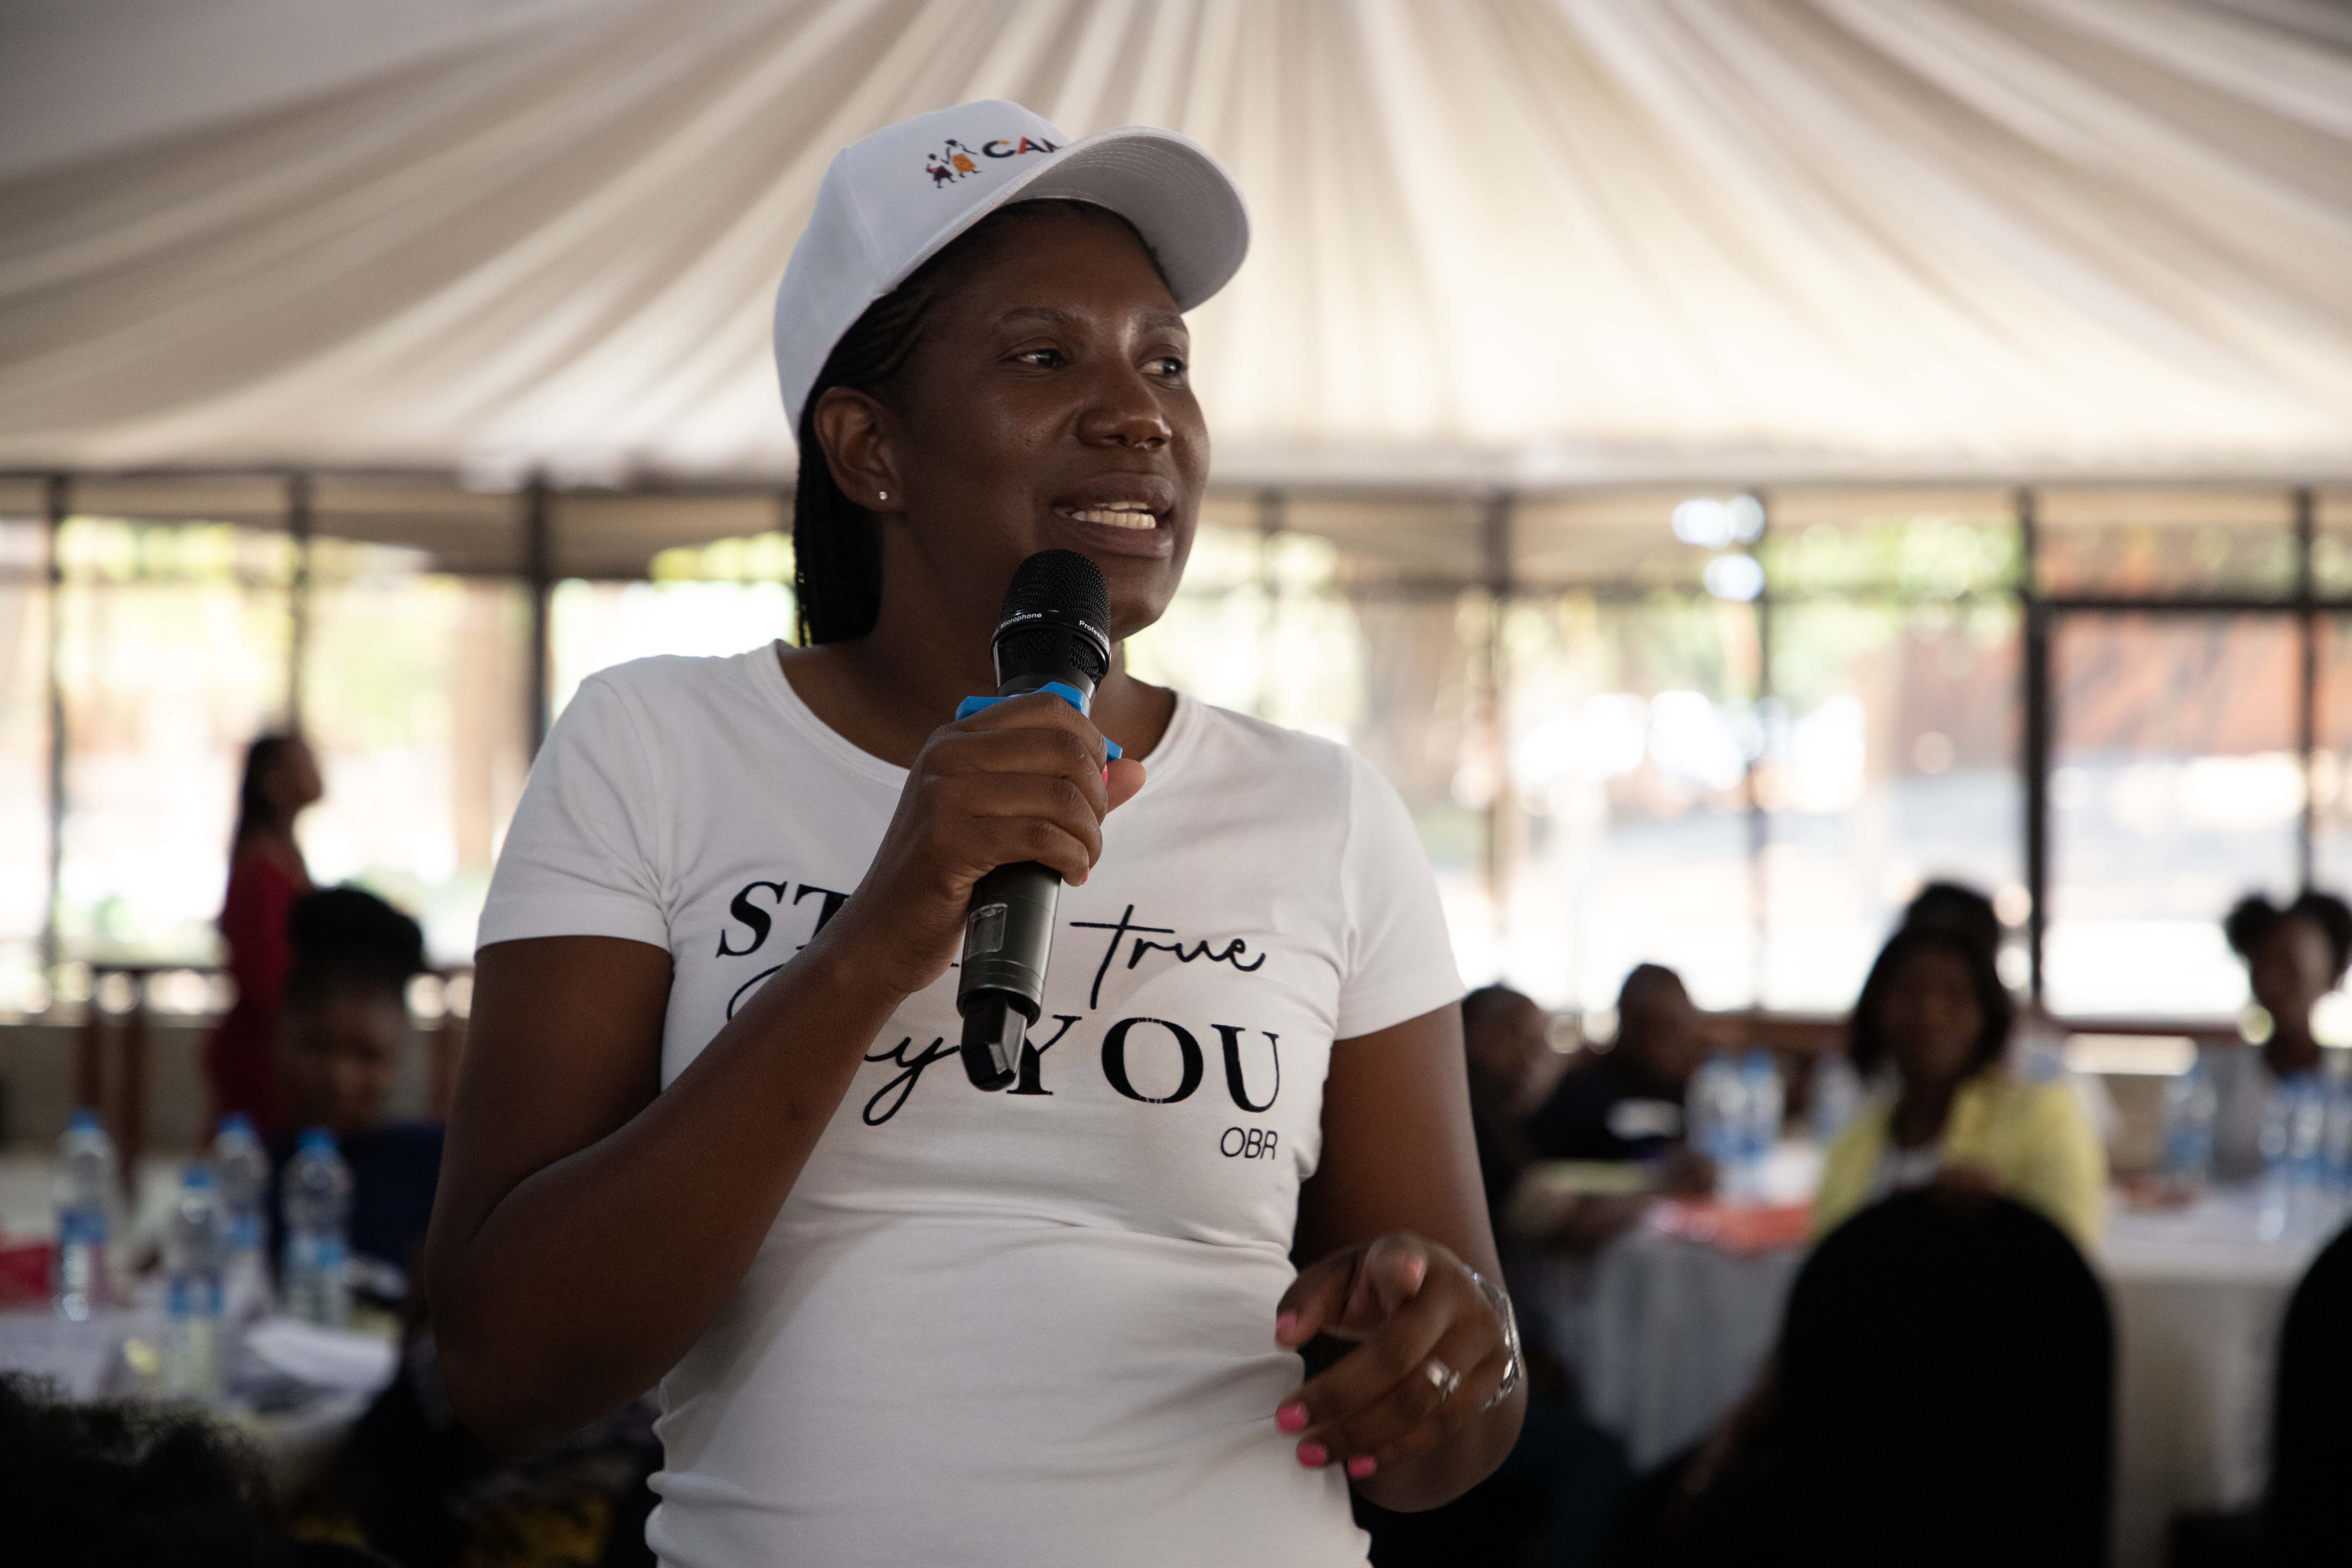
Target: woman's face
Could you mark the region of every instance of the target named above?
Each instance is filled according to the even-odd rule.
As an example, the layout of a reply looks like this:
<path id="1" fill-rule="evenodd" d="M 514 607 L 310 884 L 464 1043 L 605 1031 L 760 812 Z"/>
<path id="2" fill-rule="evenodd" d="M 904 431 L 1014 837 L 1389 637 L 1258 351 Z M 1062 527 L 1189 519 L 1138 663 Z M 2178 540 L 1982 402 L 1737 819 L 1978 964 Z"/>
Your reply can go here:
<path id="1" fill-rule="evenodd" d="M 1922 948 L 1902 961 L 1880 1005 L 1880 1024 L 1891 1053 L 1906 1086 L 1944 1086 L 1965 1076 L 1986 1024 L 1968 963 L 1958 954 L 1937 948 Z"/>
<path id="2" fill-rule="evenodd" d="M 272 763 L 263 784 L 263 791 L 281 816 L 286 819 L 320 799 L 323 792 L 320 772 L 313 753 L 302 739 L 288 739 Z"/>
<path id="3" fill-rule="evenodd" d="M 980 234 L 956 260 L 947 293 L 930 313 L 898 396 L 880 407 L 881 457 L 903 490 L 902 521 L 885 514 L 885 579 L 908 554 L 941 599 L 968 602 L 974 617 L 992 617 L 1016 566 L 1040 549 L 1070 548 L 1095 560 L 1108 582 L 1114 636 L 1124 637 L 1155 622 L 1174 593 L 1191 546 L 1209 461 L 1209 438 L 1189 381 L 1189 333 L 1163 281 L 1134 232 L 1108 214 L 1054 205 L 1022 215 Z"/>
<path id="4" fill-rule="evenodd" d="M 2275 921 L 2249 960 L 2250 986 L 2256 1001 L 2275 1019 L 2291 1027 L 2307 1019 L 2315 1003 L 2333 986 L 2331 943 L 2318 922 L 2297 915 Z"/>

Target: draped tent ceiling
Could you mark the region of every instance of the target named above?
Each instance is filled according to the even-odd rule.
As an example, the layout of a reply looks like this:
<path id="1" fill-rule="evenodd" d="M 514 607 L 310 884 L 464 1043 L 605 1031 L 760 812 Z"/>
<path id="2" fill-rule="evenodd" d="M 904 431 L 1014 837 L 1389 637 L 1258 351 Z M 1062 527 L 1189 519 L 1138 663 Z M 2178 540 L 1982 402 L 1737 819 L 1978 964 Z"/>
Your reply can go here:
<path id="1" fill-rule="evenodd" d="M 1226 482 L 1534 487 L 1702 478 L 2342 477 L 2352 473 L 2352 7 L 2304 0 L 423 0 L 18 1 L 0 14 L 0 466 L 408 465 L 584 480 L 789 477 L 793 463 L 768 358 L 771 293 L 833 152 L 876 126 L 942 104 L 995 95 L 1024 100 L 1075 132 L 1144 121 L 1194 136 L 1228 163 L 1253 203 L 1255 253 L 1232 288 L 1195 314 L 1196 373 Z"/>

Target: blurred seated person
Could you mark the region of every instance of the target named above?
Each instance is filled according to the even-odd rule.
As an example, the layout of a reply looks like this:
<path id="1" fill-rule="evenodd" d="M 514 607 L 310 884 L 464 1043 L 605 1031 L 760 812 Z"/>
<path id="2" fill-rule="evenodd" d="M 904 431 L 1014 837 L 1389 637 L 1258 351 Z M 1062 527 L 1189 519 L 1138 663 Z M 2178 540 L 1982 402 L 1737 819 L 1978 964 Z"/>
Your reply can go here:
<path id="1" fill-rule="evenodd" d="M 2074 1073 L 2064 1063 L 2065 1031 L 2035 1005 L 2020 1002 L 2013 1021 L 2007 1064 L 2014 1074 L 2031 1082 L 2065 1081 L 2072 1089 L 2105 1148 L 2111 1148 L 2122 1131 L 2121 1113 L 2103 1080 L 2097 1075 Z M 1992 900 L 1974 888 L 1948 879 L 1927 882 L 1904 910 L 1901 927 L 1945 930 L 1982 950 L 1997 966 L 2004 930 Z"/>
<path id="2" fill-rule="evenodd" d="M 1549 1014 L 1530 998 L 1506 985 L 1491 984 L 1469 992 L 1461 1004 L 1474 1135 L 1490 1209 L 1500 1215 L 1522 1173 L 1538 1157 L 1526 1133 L 1526 1123 L 1557 1082 L 1566 1060 L 1549 1047 Z"/>
<path id="3" fill-rule="evenodd" d="M 1551 1160 L 1656 1163 L 1663 1190 L 1685 1194 L 1712 1191 L 1712 1166 L 1684 1145 L 1684 1098 L 1691 1077 L 1715 1047 L 1701 1015 L 1675 971 L 1646 962 L 1629 973 L 1617 999 L 1618 1033 L 1612 1048 L 1572 1068 L 1528 1125 L 1528 1139 L 1538 1154 Z"/>
<path id="4" fill-rule="evenodd" d="M 2262 1173 L 2260 1138 L 2265 1106 L 2283 1079 L 2320 1068 L 2323 1050 L 2312 1031 L 2311 1016 L 2315 1004 L 2341 983 L 2352 958 L 2352 908 L 2334 895 L 2310 890 L 2282 907 L 2257 894 L 2242 899 L 2223 921 L 2228 943 L 2246 963 L 2252 998 L 2268 1019 L 2268 1037 L 2256 1043 L 2209 1047 L 2200 1055 L 2215 1088 L 2214 1175 L 2224 1181 L 2249 1180 Z"/>
<path id="5" fill-rule="evenodd" d="M 1855 1117 L 1829 1150 L 1815 1210 L 1815 1233 L 1824 1235 L 1864 1206 L 1894 1192 L 1932 1184 L 1952 1190 L 1999 1193 L 2021 1202 L 2053 1221 L 2087 1254 L 2096 1247 L 2103 1225 L 2106 1165 L 2100 1142 L 2074 1093 L 2063 1082 L 2027 1082 L 2003 1066 L 2013 1006 L 1986 947 L 1968 936 L 1933 926 L 1901 929 L 1885 945 L 1865 981 L 1850 1026 L 1850 1055 L 1866 1079 L 1885 1064 L 1893 1068 L 1894 1088 Z"/>
<path id="6" fill-rule="evenodd" d="M 353 1180 L 348 1243 L 354 1256 L 413 1271 L 429 1221 L 442 1154 L 443 1131 L 437 1124 L 387 1122 L 384 1104 L 404 1058 L 415 1047 L 404 997 L 408 981 L 424 969 L 423 935 L 416 922 L 370 892 L 339 887 L 310 894 L 293 904 L 287 924 L 293 954 L 278 1029 L 278 1075 L 295 1128 L 323 1127 L 333 1132 Z M 271 1142 L 272 1177 L 266 1212 L 275 1258 L 282 1218 L 279 1182 L 296 1143 L 291 1131 Z"/>
<path id="7" fill-rule="evenodd" d="M 1635 1194 L 1546 1193 L 1527 1177 L 1542 1161 L 1527 1131 L 1528 1119 L 1559 1080 L 1565 1059 L 1549 1047 L 1549 1014 L 1530 998 L 1507 986 L 1496 984 L 1475 989 L 1462 1004 L 1474 1137 L 1491 1221 L 1507 1267 L 1516 1253 L 1530 1247 L 1589 1248 L 1618 1233 L 1638 1216 L 1644 1198 Z"/>
<path id="8" fill-rule="evenodd" d="M 652 1563 L 643 1528 L 654 1500 L 644 1479 L 660 1466 L 650 1406 L 636 1403 L 531 1457 L 503 1462 L 458 1424 L 440 1379 L 437 1349 L 421 1289 L 406 1290 L 401 1373 L 378 1395 L 338 1452 L 325 1485 L 309 1498 L 293 1523 L 297 1533 L 360 1541 L 408 1568 L 495 1563 L 505 1568 L 574 1568 Z M 369 892 L 342 887 L 315 893 L 295 903 L 288 922 L 293 954 L 280 1025 L 278 1072 L 297 1127 L 323 1126 L 334 1133 L 352 1176 L 349 1247 L 360 1269 L 356 1288 L 395 1299 L 417 1274 L 440 1164 L 444 1131 L 438 1125 L 386 1121 L 385 1104 L 404 1058 L 416 1047 L 404 999 L 408 982 L 424 969 L 423 933 L 415 921 Z M 275 1143 L 268 1215 L 275 1257 L 282 1218 L 281 1183 L 294 1141 Z"/>
<path id="9" fill-rule="evenodd" d="M 1925 884 L 1904 909 L 1899 926 L 1947 931 L 1997 957 L 2001 942 L 2002 925 L 1992 900 L 1979 890 L 1958 882 L 1938 879 Z"/>

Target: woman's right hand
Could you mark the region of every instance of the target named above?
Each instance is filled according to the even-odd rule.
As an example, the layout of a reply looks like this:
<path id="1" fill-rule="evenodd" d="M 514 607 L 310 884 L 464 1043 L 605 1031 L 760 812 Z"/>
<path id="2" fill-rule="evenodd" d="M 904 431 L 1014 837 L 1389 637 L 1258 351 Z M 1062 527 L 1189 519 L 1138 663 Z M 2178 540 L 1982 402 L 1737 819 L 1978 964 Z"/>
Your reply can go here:
<path id="1" fill-rule="evenodd" d="M 1060 873 L 1068 884 L 1083 883 L 1101 854 L 1103 818 L 1142 787 L 1145 769 L 1132 759 L 1106 763 L 1104 738 L 1087 717 L 1055 695 L 1030 694 L 1003 701 L 934 731 L 910 769 L 898 807 L 863 880 L 819 940 L 838 951 L 855 951 L 861 973 L 905 994 L 922 989 L 944 973 L 958 951 L 974 883 L 999 865 L 1034 860 Z"/>

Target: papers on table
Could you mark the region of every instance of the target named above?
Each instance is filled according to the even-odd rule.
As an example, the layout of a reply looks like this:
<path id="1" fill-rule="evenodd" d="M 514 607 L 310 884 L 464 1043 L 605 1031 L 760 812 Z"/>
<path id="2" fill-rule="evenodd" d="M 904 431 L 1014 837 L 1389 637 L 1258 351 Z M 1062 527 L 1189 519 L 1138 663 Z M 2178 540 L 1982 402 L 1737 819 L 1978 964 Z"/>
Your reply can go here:
<path id="1" fill-rule="evenodd" d="M 370 1334 L 325 1327 L 279 1314 L 261 1321 L 247 1333 L 247 1351 L 255 1361 L 310 1386 L 354 1393 L 370 1393 L 390 1382 L 397 1365 L 397 1349 L 393 1343 Z"/>

